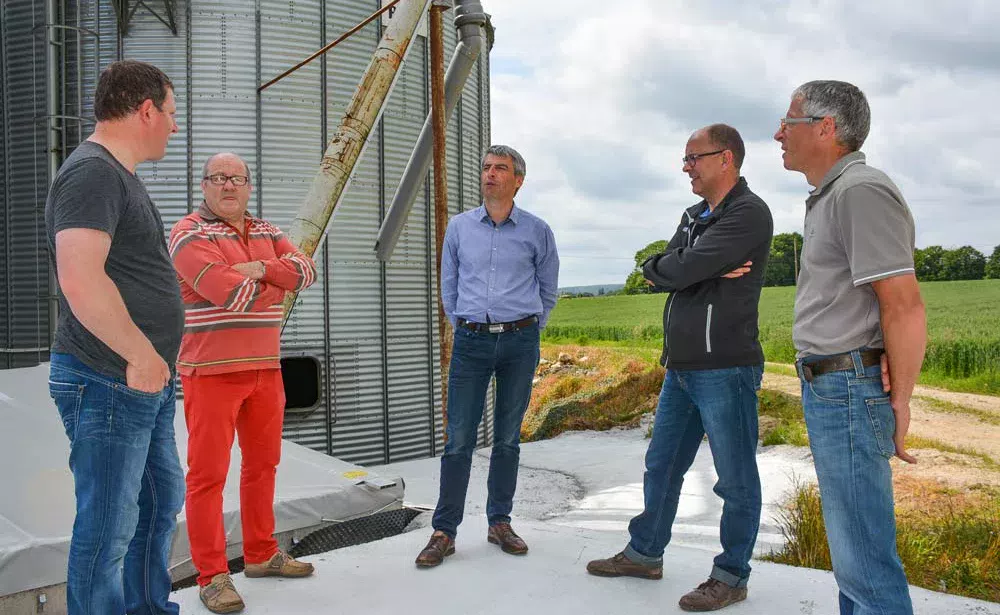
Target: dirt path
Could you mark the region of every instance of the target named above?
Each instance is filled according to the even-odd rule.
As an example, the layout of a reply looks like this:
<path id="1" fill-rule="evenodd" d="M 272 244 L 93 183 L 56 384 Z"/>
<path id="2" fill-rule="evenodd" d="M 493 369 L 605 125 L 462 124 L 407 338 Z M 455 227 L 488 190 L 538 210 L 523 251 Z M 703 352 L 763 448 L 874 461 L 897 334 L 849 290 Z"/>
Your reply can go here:
<path id="1" fill-rule="evenodd" d="M 1000 424 L 988 417 L 1000 417 L 1000 398 L 996 397 L 958 393 L 927 387 L 917 387 L 911 406 L 911 419 L 910 434 L 960 449 L 971 450 L 988 456 L 1000 464 Z M 913 451 L 919 464 L 912 466 L 893 460 L 897 470 L 906 474 L 968 485 L 978 483 L 1000 484 L 1000 472 L 975 456 L 924 448 Z M 797 377 L 773 373 L 764 373 L 763 387 L 797 396 L 801 395 L 800 383 Z"/>

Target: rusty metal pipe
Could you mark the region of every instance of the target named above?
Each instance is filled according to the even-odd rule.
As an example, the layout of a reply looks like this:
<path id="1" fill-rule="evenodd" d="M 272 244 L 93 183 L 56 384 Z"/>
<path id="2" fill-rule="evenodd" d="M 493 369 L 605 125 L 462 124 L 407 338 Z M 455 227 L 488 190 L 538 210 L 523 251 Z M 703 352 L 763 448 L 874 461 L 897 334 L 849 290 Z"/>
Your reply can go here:
<path id="1" fill-rule="evenodd" d="M 444 52 L 442 13 L 450 8 L 447 3 L 434 0 L 430 12 L 430 35 L 431 93 L 433 128 L 433 160 L 436 263 L 437 279 L 441 280 L 441 259 L 444 237 L 448 219 L 445 103 Z M 438 310 L 438 323 L 440 350 L 441 404 L 442 430 L 447 444 L 447 426 L 448 422 L 447 409 L 448 371 L 451 354 L 451 340 L 449 323 L 439 293 Z"/>
<path id="2" fill-rule="evenodd" d="M 302 206 L 290 226 L 289 239 L 304 253 L 312 258 L 326 233 L 349 183 L 355 165 L 362 155 L 370 135 L 382 114 L 385 103 L 399 75 L 399 68 L 409 51 L 419 21 L 431 0 L 401 0 L 393 17 L 389 23 L 366 71 L 323 157 L 318 171 Z M 286 324 L 297 294 L 291 291 L 286 295 L 282 327 Z"/>
<path id="3" fill-rule="evenodd" d="M 430 165 L 432 142 L 432 119 L 429 115 L 425 122 L 395 194 L 391 205 L 385 216 L 376 241 L 375 250 L 378 258 L 384 262 L 390 259 L 410 210 Z M 445 124 L 450 117 L 460 97 L 466 81 L 480 53 L 488 45 L 484 30 L 490 27 L 488 18 L 479 0 L 456 0 L 456 14 L 454 22 L 459 31 L 459 42 L 454 53 L 445 78 Z"/>

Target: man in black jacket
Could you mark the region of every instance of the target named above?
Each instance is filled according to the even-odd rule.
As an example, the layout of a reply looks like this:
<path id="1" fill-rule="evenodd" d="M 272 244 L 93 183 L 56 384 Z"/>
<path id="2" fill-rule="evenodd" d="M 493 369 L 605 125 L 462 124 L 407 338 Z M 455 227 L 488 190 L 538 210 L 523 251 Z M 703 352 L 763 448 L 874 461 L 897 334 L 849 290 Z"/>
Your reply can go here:
<path id="1" fill-rule="evenodd" d="M 693 133 L 687 144 L 683 170 L 691 177 L 692 191 L 704 200 L 686 210 L 665 252 L 649 258 L 642 267 L 647 282 L 671 293 L 664 308 L 664 349 L 661 361 L 667 369 L 645 462 L 644 511 L 630 521 L 630 544 L 615 557 L 589 562 L 587 571 L 598 576 L 631 576 L 654 579 L 662 578 L 662 555 L 670 538 L 684 476 L 698 452 L 703 435 L 707 434 L 719 480 L 713 489 L 724 501 L 720 532 L 723 553 L 717 556 L 709 580 L 680 599 L 680 608 L 690 611 L 714 610 L 744 599 L 761 511 L 761 490 L 755 456 L 758 438 L 757 395 L 762 376 L 764 358 L 758 339 L 758 306 L 774 225 L 767 205 L 749 189 L 739 170 L 746 152 L 740 135 L 734 128 L 718 123 Z"/>

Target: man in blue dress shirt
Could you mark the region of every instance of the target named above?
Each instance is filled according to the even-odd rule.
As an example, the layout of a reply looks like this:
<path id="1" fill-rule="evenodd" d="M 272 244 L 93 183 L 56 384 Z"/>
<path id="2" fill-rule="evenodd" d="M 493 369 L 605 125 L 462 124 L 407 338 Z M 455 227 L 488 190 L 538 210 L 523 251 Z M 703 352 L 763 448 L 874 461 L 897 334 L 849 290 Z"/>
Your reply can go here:
<path id="1" fill-rule="evenodd" d="M 453 349 L 448 378 L 447 441 L 441 462 L 440 493 L 432 524 L 435 532 L 416 560 L 418 567 L 434 567 L 454 551 L 455 534 L 463 516 L 473 454 L 490 378 L 495 375 L 494 436 L 488 481 L 487 515 L 489 524 L 487 539 L 511 554 L 526 554 L 528 547 L 509 525 L 518 472 L 521 423 L 530 398 L 534 375 L 539 359 L 539 334 L 556 302 L 559 262 L 553 233 L 545 221 L 515 205 L 513 199 L 525 178 L 525 160 L 511 147 L 496 145 L 489 147 L 483 158 L 481 180 L 483 205 L 453 217 L 446 230 L 441 263 L 441 295 L 446 315 L 455 329 Z"/>

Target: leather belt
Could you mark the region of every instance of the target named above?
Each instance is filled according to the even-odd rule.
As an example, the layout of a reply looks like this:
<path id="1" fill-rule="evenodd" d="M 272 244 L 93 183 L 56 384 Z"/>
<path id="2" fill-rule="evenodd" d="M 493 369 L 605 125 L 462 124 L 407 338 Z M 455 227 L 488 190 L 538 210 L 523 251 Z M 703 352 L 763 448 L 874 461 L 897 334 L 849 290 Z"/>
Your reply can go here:
<path id="1" fill-rule="evenodd" d="M 803 378 L 810 383 L 814 377 L 828 372 L 851 370 L 855 367 L 852 353 L 848 352 L 806 363 L 799 361 Z M 880 349 L 870 349 L 860 353 L 863 367 L 868 367 L 879 364 L 884 350 Z"/>
<path id="2" fill-rule="evenodd" d="M 539 320 L 535 315 L 516 321 L 501 323 L 480 323 L 469 321 L 463 318 L 458 318 L 457 322 L 459 326 L 478 332 L 501 333 L 513 331 L 532 325 Z"/>

